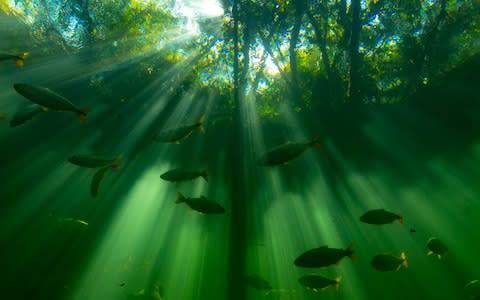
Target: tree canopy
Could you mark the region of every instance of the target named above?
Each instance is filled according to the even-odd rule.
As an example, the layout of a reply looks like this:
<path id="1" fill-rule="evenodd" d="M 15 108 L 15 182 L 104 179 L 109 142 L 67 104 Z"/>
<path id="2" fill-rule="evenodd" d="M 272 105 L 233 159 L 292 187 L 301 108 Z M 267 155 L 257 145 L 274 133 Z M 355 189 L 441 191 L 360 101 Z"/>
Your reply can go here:
<path id="1" fill-rule="evenodd" d="M 480 50 L 480 3 L 473 0 L 417 0 L 409 1 L 351 0 L 283 0 L 275 1 L 253 0 L 223 1 L 79 0 L 11 0 L 2 3 L 0 7 L 5 13 L 19 18 L 29 25 L 31 41 L 29 45 L 45 51 L 73 54 L 90 49 L 100 65 L 108 69 L 113 64 L 128 62 L 138 76 L 160 76 L 172 68 L 182 68 L 182 78 L 174 84 L 203 89 L 215 90 L 226 99 L 226 106 L 233 105 L 232 96 L 236 79 L 240 89 L 256 98 L 258 112 L 263 116 L 279 115 L 279 106 L 286 101 L 297 111 L 317 105 L 339 105 L 345 103 L 383 104 L 405 101 L 419 88 L 437 80 Z M 98 74 L 91 74 L 91 85 L 104 90 L 115 89 Z M 235 74 L 235 52 L 238 63 L 238 74 Z"/>

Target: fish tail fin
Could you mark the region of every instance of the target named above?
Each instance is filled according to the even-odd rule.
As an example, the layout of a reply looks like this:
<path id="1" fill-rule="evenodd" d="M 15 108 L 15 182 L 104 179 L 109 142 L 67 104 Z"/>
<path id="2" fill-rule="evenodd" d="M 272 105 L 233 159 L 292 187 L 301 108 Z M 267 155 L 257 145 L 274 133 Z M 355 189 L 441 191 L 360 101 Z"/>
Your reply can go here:
<path id="1" fill-rule="evenodd" d="M 185 197 L 184 196 L 181 192 L 177 192 L 177 197 L 175 201 L 176 204 L 184 202 Z"/>
<path id="2" fill-rule="evenodd" d="M 336 282 L 335 287 L 336 291 L 338 291 L 340 286 L 340 281 L 341 283 L 342 276 L 337 276 L 335 280 Z"/>
<path id="3" fill-rule="evenodd" d="M 317 148 L 321 147 L 321 144 L 319 142 L 319 138 L 320 137 L 316 136 L 311 140 L 311 146 Z"/>
<path id="4" fill-rule="evenodd" d="M 402 213 L 400 213 L 399 216 L 399 220 L 400 224 L 402 224 L 403 226 L 404 222 L 404 218 Z"/>
<path id="5" fill-rule="evenodd" d="M 405 252 L 401 252 L 400 257 L 403 260 L 402 265 L 404 268 L 408 268 L 409 267 L 407 259 Z"/>
<path id="6" fill-rule="evenodd" d="M 205 170 L 203 171 L 201 176 L 205 179 L 206 182 L 208 182 L 208 174 L 207 170 Z"/>
<path id="7" fill-rule="evenodd" d="M 24 60 L 22 59 L 16 59 L 15 62 L 16 65 L 21 68 L 24 66 Z"/>
<path id="8" fill-rule="evenodd" d="M 205 120 L 205 114 L 202 115 L 198 118 L 197 123 L 199 124 L 198 129 L 201 133 L 205 133 L 205 129 L 203 125 Z"/>
<path id="9" fill-rule="evenodd" d="M 120 154 L 114 161 L 111 167 L 111 169 L 113 172 L 117 172 L 119 169 L 119 167 L 123 159 L 123 154 Z"/>
<path id="10" fill-rule="evenodd" d="M 90 109 L 83 109 L 78 112 L 79 119 L 81 123 L 84 123 L 86 120 L 87 115 L 90 111 Z"/>
<path id="11" fill-rule="evenodd" d="M 28 57 L 29 53 L 28 52 L 24 52 L 19 54 L 17 59 L 15 59 L 15 64 L 19 67 L 23 67 L 24 65 L 24 60 Z"/>

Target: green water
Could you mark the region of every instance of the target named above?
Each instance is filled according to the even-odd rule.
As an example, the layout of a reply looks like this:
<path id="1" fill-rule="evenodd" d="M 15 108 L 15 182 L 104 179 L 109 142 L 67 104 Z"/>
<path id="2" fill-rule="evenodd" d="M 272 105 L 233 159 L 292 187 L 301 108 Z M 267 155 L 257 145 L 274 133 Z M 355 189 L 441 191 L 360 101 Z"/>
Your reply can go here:
<path id="1" fill-rule="evenodd" d="M 308 32 L 300 31 L 300 44 L 313 51 L 298 58 L 300 88 L 294 96 L 277 71 L 270 74 L 252 95 L 252 85 L 233 82 L 233 48 L 206 64 L 196 59 L 208 55 L 174 39 L 166 52 L 142 48 L 153 34 L 106 30 L 102 39 L 95 35 L 75 39 L 64 31 L 63 40 L 42 31 L 46 17 L 33 10 L 14 14 L 9 0 L 0 6 L 0 53 L 30 52 L 22 69 L 9 60 L 0 63 L 0 114 L 8 113 L 0 125 L 0 299 L 56 299 L 75 300 L 160 299 L 152 294 L 156 286 L 161 299 L 231 300 L 272 299 L 284 300 L 337 299 L 362 300 L 470 299 L 463 288 L 468 282 L 480 278 L 480 183 L 480 124 L 478 20 L 471 24 L 471 38 L 455 39 L 461 57 L 428 83 L 382 95 L 393 100 L 381 104 L 371 101 L 354 101 L 356 96 L 337 97 L 348 84 L 324 80 L 322 67 L 311 71 L 320 50 L 308 42 Z M 9 125 L 14 115 L 33 103 L 15 91 L 14 83 L 25 83 L 49 88 L 72 101 L 77 107 L 90 109 L 83 124 L 74 112 L 43 111 L 18 127 Z M 323 245 L 345 249 L 353 243 L 356 259 L 344 258 L 338 265 L 309 269 L 294 266 L 294 260 L 303 252 Z M 317 137 L 319 144 L 284 165 L 261 167 L 256 162 L 263 153 L 288 141 L 303 142 Z M 114 158 L 123 155 L 118 171 L 108 170 L 95 198 L 90 191 L 95 169 L 83 168 L 68 162 L 68 157 L 81 154 Z M 194 123 L 204 114 L 204 134 L 196 129 L 178 144 L 155 142 L 151 137 L 160 131 Z M 178 191 L 188 197 L 206 196 L 226 209 L 224 215 L 202 215 L 182 203 L 175 203 Z M 393 272 L 377 272 L 370 263 L 374 255 L 386 253 L 398 256 L 404 251 L 409 266 Z M 359 220 L 367 210 L 382 208 L 403 215 L 404 224 L 369 225 Z M 176 168 L 208 171 L 208 182 L 201 177 L 181 184 L 162 180 L 159 175 Z M 300 276 L 316 273 L 332 279 L 341 276 L 338 291 L 334 286 L 317 292 L 300 285 Z M 428 256 L 427 240 L 437 236 L 449 248 L 446 257 Z M 268 281 L 273 290 L 267 292 L 247 284 L 246 275 L 253 275 Z M 98 27 L 110 16 L 99 14 L 98 3 L 92 5 Z M 467 1 L 454 1 L 447 8 L 451 16 Z M 371 96 L 365 78 L 358 92 L 367 98 Z M 126 17 L 117 23 L 133 29 L 136 21 Z M 380 76 L 367 67 L 369 56 L 360 50 L 364 64 L 359 67 Z M 425 60 L 427 70 L 434 59 L 443 62 L 437 55 Z M 242 3 L 240 16 L 251 7 Z M 226 15 L 232 2 L 223 1 Z M 301 25 L 309 30 L 306 13 Z M 312 13 L 320 1 L 310 2 Z M 123 41 L 121 51 L 113 41 Z M 36 15 L 30 22 L 21 16 Z M 169 60 L 174 52 L 180 58 Z M 248 40 L 244 31 L 239 39 Z M 251 68 L 258 68 L 250 57 Z M 283 75 L 290 76 L 286 66 Z"/>

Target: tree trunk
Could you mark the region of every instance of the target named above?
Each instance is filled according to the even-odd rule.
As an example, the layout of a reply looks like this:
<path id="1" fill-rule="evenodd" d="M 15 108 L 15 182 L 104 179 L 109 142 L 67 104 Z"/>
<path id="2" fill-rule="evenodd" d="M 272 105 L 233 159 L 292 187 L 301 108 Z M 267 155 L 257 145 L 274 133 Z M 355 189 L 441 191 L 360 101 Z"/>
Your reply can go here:
<path id="1" fill-rule="evenodd" d="M 359 69 L 360 65 L 359 44 L 359 40 L 361 28 L 360 16 L 361 6 L 360 0 L 352 0 L 351 4 L 352 6 L 352 17 L 351 36 L 349 48 L 350 60 L 350 77 L 349 98 L 351 102 L 357 102 L 361 101 L 360 82 L 360 74 Z"/>
<path id="2" fill-rule="evenodd" d="M 231 208 L 230 238 L 229 245 L 228 287 L 227 292 L 227 299 L 238 300 L 242 300 L 246 299 L 246 295 L 244 283 L 246 241 L 246 209 L 244 201 L 243 182 L 243 168 L 242 164 L 243 150 L 243 146 L 241 124 L 241 94 L 241 84 L 239 62 L 239 0 L 234 0 L 232 10 L 234 22 L 234 75 L 234 98 L 235 110 L 233 116 L 233 133 L 229 145 L 228 154 L 229 152 L 231 186 L 230 190 Z"/>
<path id="3" fill-rule="evenodd" d="M 244 94 L 248 81 L 248 74 L 250 63 L 250 54 L 251 32 L 249 7 L 250 6 L 246 5 L 241 7 L 243 11 L 242 17 L 243 25 L 243 45 L 242 49 L 243 55 L 243 64 L 240 78 L 239 79 L 239 91 L 240 99 L 243 99 L 245 95 Z"/>
<path id="4" fill-rule="evenodd" d="M 438 28 L 443 20 L 447 16 L 446 7 L 446 0 L 441 0 L 440 5 L 440 10 L 439 14 L 436 18 L 430 30 L 424 35 L 423 40 L 423 47 L 420 61 L 416 65 L 416 71 L 413 78 L 407 81 L 405 85 L 404 91 L 401 97 L 401 100 L 405 100 L 410 98 L 414 94 L 415 94 L 422 83 L 423 78 L 423 74 L 427 73 L 425 69 L 427 68 L 430 61 L 430 57 L 432 53 L 432 45 L 436 36 L 438 33 Z"/>
<path id="5" fill-rule="evenodd" d="M 315 32 L 317 44 L 321 52 L 322 56 L 322 60 L 325 70 L 326 75 L 327 73 L 327 78 L 331 78 L 332 73 L 329 61 L 329 58 L 328 53 L 326 49 L 326 42 L 325 35 L 327 28 L 324 28 L 323 33 L 323 34 L 319 23 L 315 18 L 310 11 L 307 10 L 307 14 Z"/>
<path id="6" fill-rule="evenodd" d="M 84 22 L 86 29 L 86 36 L 85 40 L 86 44 L 87 47 L 92 45 L 94 41 L 93 33 L 95 28 L 95 25 L 93 20 L 90 16 L 89 9 L 89 0 L 82 0 L 82 5 L 80 17 Z"/>
<path id="7" fill-rule="evenodd" d="M 292 93 L 294 97 L 300 96 L 300 90 L 298 80 L 298 67 L 297 62 L 296 49 L 299 37 L 299 34 L 302 22 L 303 11 L 303 7 L 302 0 L 295 0 L 293 4 L 295 11 L 295 21 L 291 37 L 289 49 L 289 56 L 291 72 L 291 81 Z"/>

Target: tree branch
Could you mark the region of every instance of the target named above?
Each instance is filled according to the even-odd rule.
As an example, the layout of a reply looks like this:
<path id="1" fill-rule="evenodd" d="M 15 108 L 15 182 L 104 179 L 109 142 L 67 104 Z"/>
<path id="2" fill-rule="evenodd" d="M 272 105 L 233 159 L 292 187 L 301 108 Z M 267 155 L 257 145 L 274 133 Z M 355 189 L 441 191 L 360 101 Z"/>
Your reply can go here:
<path id="1" fill-rule="evenodd" d="M 294 95 L 299 95 L 298 72 L 296 49 L 298 42 L 299 38 L 299 34 L 302 22 L 303 10 L 303 5 L 302 0 L 295 0 L 293 4 L 295 11 L 295 21 L 294 26 L 292 30 L 291 38 L 289 48 L 289 56 L 291 72 L 291 79 L 292 91 Z"/>

